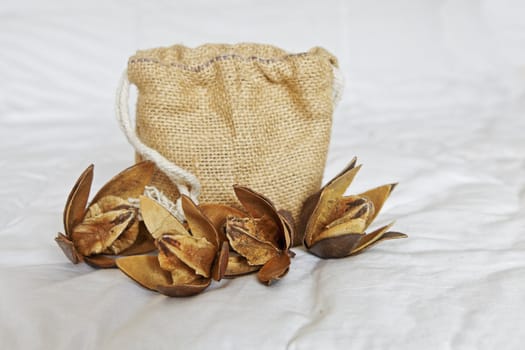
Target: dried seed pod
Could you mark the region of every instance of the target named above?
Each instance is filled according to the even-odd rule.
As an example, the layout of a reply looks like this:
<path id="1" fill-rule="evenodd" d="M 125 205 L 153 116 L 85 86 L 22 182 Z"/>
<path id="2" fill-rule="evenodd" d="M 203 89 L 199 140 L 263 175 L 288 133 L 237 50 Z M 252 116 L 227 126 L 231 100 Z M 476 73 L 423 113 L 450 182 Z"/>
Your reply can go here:
<path id="1" fill-rule="evenodd" d="M 258 280 L 265 284 L 269 285 L 285 276 L 289 270 L 289 267 L 291 263 L 289 254 L 283 253 L 276 256 L 271 259 L 259 270 L 258 275 Z"/>
<path id="2" fill-rule="evenodd" d="M 288 266 L 290 257 L 295 255 L 290 249 L 294 232 L 294 224 L 290 214 L 285 211 L 278 211 L 270 200 L 261 194 L 242 186 L 234 186 L 234 191 L 245 211 L 224 205 L 214 204 L 201 204 L 200 208 L 214 226 L 219 234 L 220 242 L 226 241 L 231 249 L 225 271 L 223 276 L 230 278 L 247 274 L 263 269 L 267 263 L 272 262 L 259 277 L 260 281 L 266 284 L 283 276 L 287 267 L 279 270 L 272 267 L 276 265 L 274 258 L 283 255 L 288 255 Z M 287 262 L 285 257 L 279 260 Z"/>
<path id="3" fill-rule="evenodd" d="M 154 167 L 153 163 L 145 161 L 134 165 L 126 169 L 114 177 L 96 194 L 88 207 L 86 208 L 93 179 L 93 165 L 89 166 L 81 175 L 75 184 L 68 197 L 64 211 L 64 226 L 65 234 L 59 234 L 55 239 L 68 258 L 74 263 L 85 261 L 91 265 L 98 267 L 114 267 L 115 263 L 112 258 L 99 256 L 100 254 L 113 255 L 124 254 L 128 251 L 142 252 L 154 250 L 153 241 L 148 236 L 140 235 L 140 225 L 137 218 L 137 210 L 128 203 L 128 198 L 135 198 L 142 194 L 145 186 L 149 183 L 153 174 Z"/>
<path id="4" fill-rule="evenodd" d="M 231 258 L 228 264 L 226 275 L 230 277 L 244 274 L 258 270 L 262 271 L 257 276 L 262 283 L 268 284 L 284 276 L 290 265 L 290 256 L 294 254 L 289 251 L 291 245 L 293 233 L 293 224 L 279 213 L 271 201 L 262 195 L 248 188 L 240 186 L 234 186 L 234 190 L 239 201 L 243 206 L 247 214 L 227 216 L 224 227 L 230 246 L 240 256 Z"/>
<path id="5" fill-rule="evenodd" d="M 314 254 L 322 258 L 340 258 L 359 253 L 380 241 L 407 237 L 401 233 L 388 231 L 393 224 L 388 225 L 368 234 L 364 232 L 377 216 L 384 203 L 397 184 L 384 185 L 365 192 L 358 195 L 344 196 L 345 192 L 352 182 L 361 166 L 357 166 L 355 157 L 344 170 L 324 186 L 320 191 L 309 198 L 303 206 L 301 227 L 305 229 L 304 242 L 307 249 Z"/>
<path id="6" fill-rule="evenodd" d="M 263 195 L 252 190 L 246 187 L 238 186 L 234 186 L 234 191 L 239 201 L 243 206 L 247 212 L 252 218 L 259 219 L 257 233 L 262 236 L 261 239 L 272 244 L 276 247 L 283 250 L 287 250 L 290 246 L 291 237 L 286 232 L 284 221 L 271 201 Z"/>
<path id="7" fill-rule="evenodd" d="M 163 207 L 151 199 L 144 197 L 140 198 L 142 216 L 145 224 L 155 238 L 159 253 L 158 257 L 144 256 L 129 257 L 117 259 L 117 266 L 127 275 L 141 285 L 148 288 L 169 296 L 190 296 L 201 292 L 209 286 L 212 278 L 219 280 L 225 275 L 228 258 L 228 246 L 224 244 L 219 245 L 219 237 L 214 225 L 207 219 L 199 208 L 188 197 L 182 196 L 182 206 L 187 219 L 188 229 L 174 217 Z"/>

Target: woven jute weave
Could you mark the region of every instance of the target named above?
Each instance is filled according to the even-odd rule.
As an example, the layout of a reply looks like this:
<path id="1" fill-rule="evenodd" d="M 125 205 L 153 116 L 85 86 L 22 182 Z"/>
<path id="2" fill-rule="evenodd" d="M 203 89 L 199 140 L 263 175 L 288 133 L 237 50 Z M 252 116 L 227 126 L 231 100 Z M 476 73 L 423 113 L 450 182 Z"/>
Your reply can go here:
<path id="1" fill-rule="evenodd" d="M 333 69 L 337 64 L 336 58 L 322 48 L 314 48 L 307 52 L 292 54 L 273 46 L 257 44 L 240 44 L 234 45 L 208 44 L 195 48 L 190 48 L 179 45 L 136 52 L 128 61 L 128 79 L 138 87 L 136 130 L 143 143 L 155 149 L 172 162 L 196 175 L 202 186 L 200 201 L 237 205 L 232 185 L 237 184 L 247 186 L 271 199 L 278 208 L 289 210 L 296 220 L 304 200 L 320 188 L 330 137 L 333 107 Z M 174 201 L 178 196 L 177 189 L 163 173 L 157 172 L 152 183 Z M 294 243 L 299 244 L 302 240 L 301 233 L 295 237 Z"/>

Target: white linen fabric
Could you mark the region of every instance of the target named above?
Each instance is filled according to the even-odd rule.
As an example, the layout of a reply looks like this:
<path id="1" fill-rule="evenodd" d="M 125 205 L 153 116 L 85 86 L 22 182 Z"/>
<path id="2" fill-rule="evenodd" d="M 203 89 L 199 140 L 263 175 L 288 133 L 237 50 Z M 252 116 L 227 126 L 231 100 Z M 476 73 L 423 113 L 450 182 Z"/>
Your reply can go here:
<path id="1" fill-rule="evenodd" d="M 0 348 L 5 349 L 252 349 L 523 349 L 525 316 L 525 8 L 523 0 L 499 0 L 255 1 L 112 1 L 20 0 L 0 3 Z M 378 218 L 376 226 L 397 219 L 395 229 L 409 234 L 408 239 L 383 243 L 358 256 L 336 260 L 321 260 L 298 248 L 288 276 L 270 288 L 262 285 L 252 276 L 222 281 L 198 296 L 179 300 L 144 290 L 117 270 L 99 270 L 69 262 L 52 239 L 62 228 L 62 210 L 69 190 L 86 166 L 95 162 L 95 191 L 113 175 L 133 163 L 133 152 L 114 119 L 114 91 L 128 58 L 135 50 L 178 43 L 194 46 L 207 42 L 243 42 L 265 42 L 298 52 L 320 44 L 338 56 L 347 87 L 336 114 L 325 180 L 334 176 L 355 154 L 364 165 L 350 190 L 354 193 L 383 183 L 400 182 Z"/>

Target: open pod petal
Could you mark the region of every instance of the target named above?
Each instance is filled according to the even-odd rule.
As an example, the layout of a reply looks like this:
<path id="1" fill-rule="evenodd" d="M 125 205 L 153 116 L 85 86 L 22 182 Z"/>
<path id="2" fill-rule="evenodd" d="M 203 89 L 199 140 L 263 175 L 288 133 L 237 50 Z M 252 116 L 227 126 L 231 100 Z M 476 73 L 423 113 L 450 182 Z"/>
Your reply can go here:
<path id="1" fill-rule="evenodd" d="M 114 242 L 103 252 L 107 254 L 118 255 L 132 246 L 133 246 L 137 239 L 139 232 L 139 223 L 136 217 L 136 210 L 135 212 L 134 217 L 129 223 L 127 227 L 114 241 Z"/>
<path id="2" fill-rule="evenodd" d="M 250 265 L 245 258 L 239 255 L 230 253 L 226 270 L 224 276 L 226 278 L 232 278 L 241 276 L 249 274 L 259 270 L 262 267 L 259 265 Z"/>
<path id="3" fill-rule="evenodd" d="M 342 175 L 346 173 L 352 169 L 356 166 L 357 159 L 355 156 L 344 169 L 326 184 L 318 191 L 307 198 L 303 204 L 297 229 L 299 233 L 297 236 L 303 235 L 302 240 L 306 240 L 304 236 L 306 232 L 306 228 L 311 217 L 313 212 L 318 204 L 322 191 L 336 179 Z M 301 242 L 295 242 L 294 240 L 294 245 L 303 243 Z"/>
<path id="4" fill-rule="evenodd" d="M 321 258 L 327 259 L 330 258 L 342 258 L 348 256 L 352 253 L 352 250 L 363 235 L 364 234 L 354 234 L 350 233 L 346 234 L 327 238 L 316 241 L 312 246 L 307 246 L 308 250 L 315 255 Z"/>
<path id="5" fill-rule="evenodd" d="M 299 245 L 306 241 L 306 229 L 309 221 L 310 221 L 313 212 L 316 207 L 320 197 L 321 190 L 315 193 L 306 199 L 302 206 L 301 211 L 299 218 L 299 222 L 297 227 L 298 233 L 295 238 L 293 244 L 295 245 Z M 301 237 L 302 243 L 300 240 L 298 243 L 299 238 L 297 237 Z M 311 241 L 311 238 L 308 238 L 308 241 Z"/>
<path id="6" fill-rule="evenodd" d="M 98 255 L 91 255 L 93 256 L 88 256 L 84 257 L 84 261 L 89 265 L 96 268 L 112 268 L 116 267 L 116 259 L 114 256 Z"/>
<path id="7" fill-rule="evenodd" d="M 140 210 L 145 225 L 153 238 L 157 239 L 161 237 L 162 235 L 177 234 L 189 235 L 184 225 L 177 220 L 169 211 L 156 201 L 150 198 L 144 196 L 140 196 Z"/>
<path id="8" fill-rule="evenodd" d="M 369 225 L 376 217 L 379 213 L 383 206 L 383 205 L 397 185 L 397 183 L 392 183 L 394 184 L 389 184 L 377 187 L 373 189 L 366 191 L 358 196 L 366 198 L 372 202 L 374 206 L 374 210 L 373 214 L 369 216 L 368 221 Z"/>
<path id="9" fill-rule="evenodd" d="M 212 269 L 212 278 L 217 281 L 220 281 L 224 277 L 226 272 L 229 259 L 229 245 L 226 241 L 222 243 L 221 249 L 218 252 L 214 263 Z"/>
<path id="10" fill-rule="evenodd" d="M 350 233 L 363 234 L 366 228 L 367 224 L 366 220 L 359 218 L 353 219 L 330 227 L 316 235 L 313 240 L 312 244 L 314 244 L 322 239 L 334 237 L 344 235 Z"/>
<path id="11" fill-rule="evenodd" d="M 68 237 L 61 233 L 58 233 L 57 238 L 56 236 L 55 240 L 66 256 L 72 263 L 76 264 L 83 261 L 83 260 L 82 256 L 78 254 L 73 243 Z"/>
<path id="12" fill-rule="evenodd" d="M 153 238 L 149 233 L 146 228 L 143 222 L 138 222 L 138 234 L 136 239 L 134 243 L 128 248 L 119 254 L 124 256 L 137 255 L 145 254 L 153 251 L 157 249 L 155 244 L 155 240 Z"/>
<path id="13" fill-rule="evenodd" d="M 188 196 L 182 195 L 181 202 L 182 200 L 182 207 L 190 230 L 193 237 L 198 238 L 204 238 L 210 243 L 218 250 L 219 246 L 218 234 L 214 226 L 194 203 Z"/>
<path id="14" fill-rule="evenodd" d="M 279 215 L 275 207 L 271 201 L 263 195 L 243 186 L 234 186 L 234 191 L 238 199 L 251 217 L 257 219 L 261 220 L 259 225 L 261 226 L 257 233 L 261 235 L 262 240 L 270 243 L 280 249 L 285 249 L 287 244 L 283 235 L 285 229 L 284 224 Z"/>
<path id="15" fill-rule="evenodd" d="M 220 244 L 227 240 L 225 232 L 225 229 L 227 218 L 231 216 L 240 218 L 248 215 L 240 210 L 226 205 L 207 203 L 204 204 L 200 204 L 199 207 L 203 214 L 205 215 L 215 228 L 218 235 Z"/>
<path id="16" fill-rule="evenodd" d="M 200 293 L 206 289 L 211 283 L 210 279 L 201 278 L 201 279 L 195 281 L 187 284 L 173 285 L 158 285 L 155 289 L 160 293 L 172 297 L 187 297 L 196 295 Z"/>
<path id="17" fill-rule="evenodd" d="M 290 256 L 286 253 L 283 253 L 276 256 L 271 259 L 260 269 L 258 273 L 258 277 L 259 281 L 267 285 L 269 285 L 285 276 L 289 270 L 291 262 Z"/>
<path id="18" fill-rule="evenodd" d="M 156 290 L 157 285 L 170 285 L 172 281 L 171 276 L 169 272 L 161 268 L 157 257 L 147 255 L 135 256 L 124 257 L 116 259 L 116 266 L 129 277 L 144 287 L 151 290 Z"/>
<path id="19" fill-rule="evenodd" d="M 328 190 L 333 193 L 330 195 L 333 197 L 342 197 L 355 178 L 361 167 L 361 165 L 353 165 L 355 166 L 345 168 L 345 170 L 339 174 L 327 184 L 324 188 L 322 192 Z"/>
<path id="20" fill-rule="evenodd" d="M 110 195 L 101 198 L 96 202 L 91 203 L 86 213 L 85 218 L 93 217 L 113 210 L 126 209 L 131 209 L 133 208 L 127 200 L 116 196 Z"/>
<path id="21" fill-rule="evenodd" d="M 391 228 L 392 224 L 385 226 L 380 228 L 371 233 L 364 235 L 359 241 L 353 249 L 351 255 L 360 253 L 374 245 L 382 241 L 394 239 L 406 238 L 408 235 L 399 232 L 387 231 Z"/>
<path id="22" fill-rule="evenodd" d="M 109 212 L 90 218 L 86 219 L 74 228 L 71 234 L 71 238 L 77 251 L 84 256 L 102 253 L 126 230 L 136 215 L 134 210 L 123 209 Z"/>
<path id="23" fill-rule="evenodd" d="M 284 233 L 284 239 L 285 245 L 283 250 L 287 250 L 292 246 L 294 242 L 294 238 L 296 234 L 294 220 L 292 215 L 290 211 L 284 210 L 279 210 L 279 212 L 278 212 L 283 224 L 284 230 L 283 235 Z"/>
<path id="24" fill-rule="evenodd" d="M 337 218 L 338 206 L 344 193 L 355 177 L 361 166 L 346 167 L 349 169 L 345 172 L 344 172 L 327 184 L 321 192 L 319 199 L 309 219 L 305 229 L 305 243 L 307 246 L 311 246 L 315 240 L 315 236 L 325 229 L 324 228 Z"/>
<path id="25" fill-rule="evenodd" d="M 196 271 L 188 266 L 183 262 L 165 246 L 162 242 L 158 242 L 159 247 L 160 249 L 158 257 L 159 264 L 162 269 L 170 272 L 172 280 L 172 284 L 183 284 L 190 283 L 201 277 L 194 272 Z"/>
<path id="26" fill-rule="evenodd" d="M 148 253 L 156 249 L 154 241 L 146 230 L 142 228 L 139 233 L 136 239 L 131 246 L 119 254 L 122 256 L 130 256 L 144 254 Z M 112 268 L 116 267 L 116 258 L 115 254 L 111 253 L 110 255 L 102 255 L 104 254 L 96 255 L 85 256 L 81 259 L 89 265 L 96 268 Z M 140 228 L 143 224 L 137 222 Z"/>
<path id="27" fill-rule="evenodd" d="M 93 179 L 93 173 L 94 165 L 90 165 L 80 176 L 73 187 L 67 199 L 64 211 L 63 219 L 66 236 L 70 237 L 73 228 L 81 222 L 85 214 L 91 186 Z"/>
<path id="28" fill-rule="evenodd" d="M 126 200 L 129 198 L 136 198 L 143 194 L 145 186 L 149 184 L 151 181 L 155 167 L 153 162 L 147 161 L 142 161 L 122 171 L 107 182 L 97 193 L 93 198 L 92 203 L 96 203 L 102 198 L 110 195 L 119 197 Z"/>
<path id="29" fill-rule="evenodd" d="M 360 253 L 374 245 L 382 241 L 387 240 L 403 238 L 408 237 L 405 234 L 397 232 L 387 231 L 392 227 L 393 223 L 382 227 L 368 234 L 344 234 L 339 236 L 327 238 L 315 242 L 313 246 L 307 248 L 315 255 L 322 258 L 340 258 Z"/>
<path id="30" fill-rule="evenodd" d="M 357 161 L 357 157 L 353 157 L 351 161 L 335 176 L 323 186 L 322 190 L 323 189 L 330 186 L 341 178 L 347 174 L 353 169 L 356 167 Z M 352 180 L 351 178 L 350 181 L 346 186 L 347 187 L 349 186 Z"/>
<path id="31" fill-rule="evenodd" d="M 193 270 L 199 275 L 206 277 L 210 277 L 212 265 L 216 257 L 217 250 L 214 245 L 209 242 L 204 238 L 198 238 L 187 235 L 164 235 L 158 242 L 159 248 L 167 255 L 172 254 Z"/>
<path id="32" fill-rule="evenodd" d="M 161 268 L 157 258 L 154 256 L 133 256 L 116 259 L 116 263 L 119 269 L 132 279 L 142 286 L 148 289 L 159 292 L 168 296 L 177 297 L 182 297 L 191 296 L 200 293 L 210 285 L 211 279 L 200 278 L 186 284 L 173 284 L 171 274 Z"/>
<path id="33" fill-rule="evenodd" d="M 347 221 L 359 218 L 365 220 L 365 222 L 369 223 L 369 217 L 373 215 L 375 210 L 374 205 L 370 200 L 364 197 L 356 196 L 348 196 L 340 199 L 336 207 L 334 214 L 335 219 L 327 225 L 327 228 L 334 226 Z"/>
<path id="34" fill-rule="evenodd" d="M 262 265 L 275 256 L 279 254 L 279 250 L 273 245 L 267 242 L 262 241 L 253 236 L 251 232 L 251 225 L 247 225 L 252 222 L 250 219 L 244 219 L 230 218 L 227 223 L 226 230 L 226 234 L 230 244 L 231 248 L 244 257 L 245 257 L 249 265 Z"/>

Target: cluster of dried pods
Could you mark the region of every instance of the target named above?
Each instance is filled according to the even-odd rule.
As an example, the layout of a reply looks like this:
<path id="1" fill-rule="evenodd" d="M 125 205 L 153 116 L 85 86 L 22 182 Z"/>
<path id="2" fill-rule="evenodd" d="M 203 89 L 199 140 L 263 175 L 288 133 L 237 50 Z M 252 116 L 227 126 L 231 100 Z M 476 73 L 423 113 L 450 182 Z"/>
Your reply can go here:
<path id="1" fill-rule="evenodd" d="M 64 212 L 64 234 L 59 233 L 55 240 L 73 263 L 85 262 L 98 268 L 117 267 L 128 276 L 144 287 L 169 296 L 190 296 L 200 293 L 210 285 L 212 279 L 217 281 L 257 272 L 258 281 L 268 285 L 284 276 L 288 272 L 294 253 L 290 250 L 295 226 L 288 211 L 279 211 L 268 198 L 246 187 L 234 186 L 234 191 L 240 204 L 239 208 L 211 203 L 197 205 L 185 195 L 181 200 L 186 222 L 180 222 L 166 209 L 156 201 L 142 195 L 153 175 L 154 165 L 146 160 L 126 169 L 110 180 L 93 198 L 87 206 L 93 175 L 93 166 L 88 167 L 78 179 L 67 200 Z M 338 258 L 358 253 L 382 240 L 407 237 L 402 233 L 388 231 L 391 224 L 366 234 L 365 230 L 375 218 L 395 185 L 385 185 L 358 195 L 343 196 L 359 169 L 355 158 L 341 173 L 304 203 L 299 232 L 304 232 L 304 244 L 309 251 L 322 258 Z"/>

